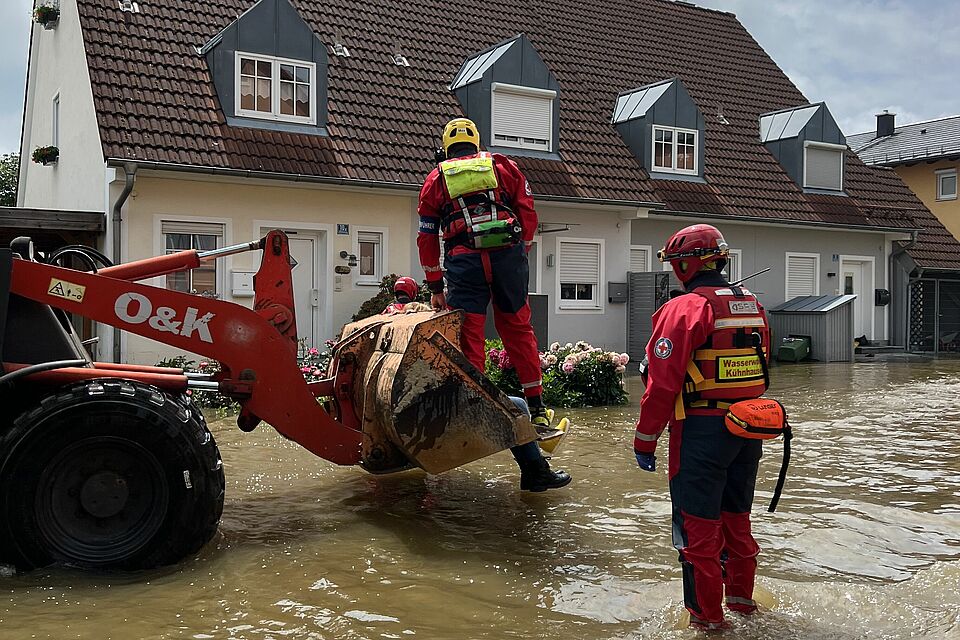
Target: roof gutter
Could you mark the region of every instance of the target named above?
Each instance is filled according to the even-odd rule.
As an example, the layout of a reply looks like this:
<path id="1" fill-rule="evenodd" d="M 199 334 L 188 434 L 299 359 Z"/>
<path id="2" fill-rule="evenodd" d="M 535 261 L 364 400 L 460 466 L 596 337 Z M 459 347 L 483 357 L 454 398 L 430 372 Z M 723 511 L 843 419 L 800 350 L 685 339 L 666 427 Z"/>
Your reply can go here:
<path id="1" fill-rule="evenodd" d="M 301 183 L 388 189 L 411 191 L 419 191 L 422 185 L 416 184 L 301 174 L 229 168 L 138 160 L 132 163 L 141 170 L 155 170 L 251 179 L 275 180 Z M 537 200 L 544 201 L 570 203 L 585 203 L 610 206 L 647 208 L 662 207 L 664 203 L 606 199 L 598 199 L 564 196 L 543 195 L 537 195 Z M 128 165 L 132 161 L 119 158 L 107 158 L 107 166 L 122 167 Z"/>
<path id="2" fill-rule="evenodd" d="M 125 177 L 125 184 L 112 209 L 112 257 L 114 264 L 120 264 L 122 260 L 121 243 L 122 208 L 134 188 L 138 166 L 137 163 L 127 162 L 120 165 Z M 115 363 L 121 363 L 121 332 L 119 328 L 114 328 L 113 335 L 113 359 Z"/>
<path id="3" fill-rule="evenodd" d="M 847 224 L 824 222 L 804 221 L 776 218 L 760 218 L 740 215 L 720 214 L 709 214 L 698 212 L 675 211 L 660 209 L 650 210 L 650 214 L 662 216 L 689 217 L 760 224 L 765 223 L 774 223 L 793 226 L 816 227 L 834 229 L 869 231 L 888 233 L 917 233 L 922 229 L 918 228 Z"/>

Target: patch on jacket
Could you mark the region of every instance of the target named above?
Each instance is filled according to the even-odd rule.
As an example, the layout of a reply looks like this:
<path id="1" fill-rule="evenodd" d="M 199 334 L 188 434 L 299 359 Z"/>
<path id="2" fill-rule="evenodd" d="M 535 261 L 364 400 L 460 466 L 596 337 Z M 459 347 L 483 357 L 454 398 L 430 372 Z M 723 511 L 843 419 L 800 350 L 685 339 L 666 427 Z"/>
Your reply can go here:
<path id="1" fill-rule="evenodd" d="M 672 343 L 667 337 L 662 337 L 657 340 L 654 349 L 654 354 L 661 359 L 666 359 L 671 355 L 673 347 Z"/>

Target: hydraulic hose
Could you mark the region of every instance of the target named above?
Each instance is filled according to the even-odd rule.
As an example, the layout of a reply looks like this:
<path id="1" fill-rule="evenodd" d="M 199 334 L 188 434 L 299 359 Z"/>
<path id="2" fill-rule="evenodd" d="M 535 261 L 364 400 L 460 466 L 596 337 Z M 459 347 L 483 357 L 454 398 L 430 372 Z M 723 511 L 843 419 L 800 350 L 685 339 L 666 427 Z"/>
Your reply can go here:
<path id="1" fill-rule="evenodd" d="M 45 371 L 73 367 L 82 367 L 88 364 L 88 360 L 77 359 L 73 360 L 65 360 L 53 361 L 27 366 L 8 373 L 0 377 L 0 385 L 8 384 L 22 377 Z"/>

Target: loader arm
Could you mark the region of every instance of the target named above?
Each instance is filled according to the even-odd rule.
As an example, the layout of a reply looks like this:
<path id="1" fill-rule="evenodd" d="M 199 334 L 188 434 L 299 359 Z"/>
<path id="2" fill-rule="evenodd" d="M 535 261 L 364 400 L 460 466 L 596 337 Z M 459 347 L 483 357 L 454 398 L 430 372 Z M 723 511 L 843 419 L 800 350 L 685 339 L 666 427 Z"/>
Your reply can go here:
<path id="1" fill-rule="evenodd" d="M 301 374 L 296 357 L 296 326 L 293 305 L 290 261 L 286 235 L 274 230 L 262 241 L 234 251 L 264 248 L 262 263 L 255 282 L 257 296 L 254 311 L 237 304 L 142 284 L 135 281 L 194 268 L 200 263 L 200 253 L 189 251 L 112 267 L 96 273 L 76 271 L 22 259 L 13 259 L 10 289 L 11 293 L 181 349 L 217 360 L 223 368 L 216 378 L 219 390 L 241 402 L 240 427 L 250 429 L 261 419 L 287 438 L 297 442 L 315 454 L 337 464 L 350 465 L 360 463 L 362 432 L 337 422 L 323 409 Z"/>

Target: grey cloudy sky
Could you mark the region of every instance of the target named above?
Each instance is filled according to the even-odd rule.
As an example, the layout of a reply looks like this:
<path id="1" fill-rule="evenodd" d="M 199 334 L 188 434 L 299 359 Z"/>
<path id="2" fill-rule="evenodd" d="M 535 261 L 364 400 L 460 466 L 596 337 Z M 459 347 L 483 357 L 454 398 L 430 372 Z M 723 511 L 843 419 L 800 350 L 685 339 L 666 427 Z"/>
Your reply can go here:
<path id="1" fill-rule="evenodd" d="M 826 101 L 844 132 L 851 135 L 875 127 L 874 114 L 885 108 L 895 111 L 901 124 L 960 113 L 960 1 L 948 0 L 696 0 L 697 4 L 736 13 L 739 19 L 812 102 Z M 32 0 L 0 0 L 0 153 L 17 150 L 19 146 Z"/>

